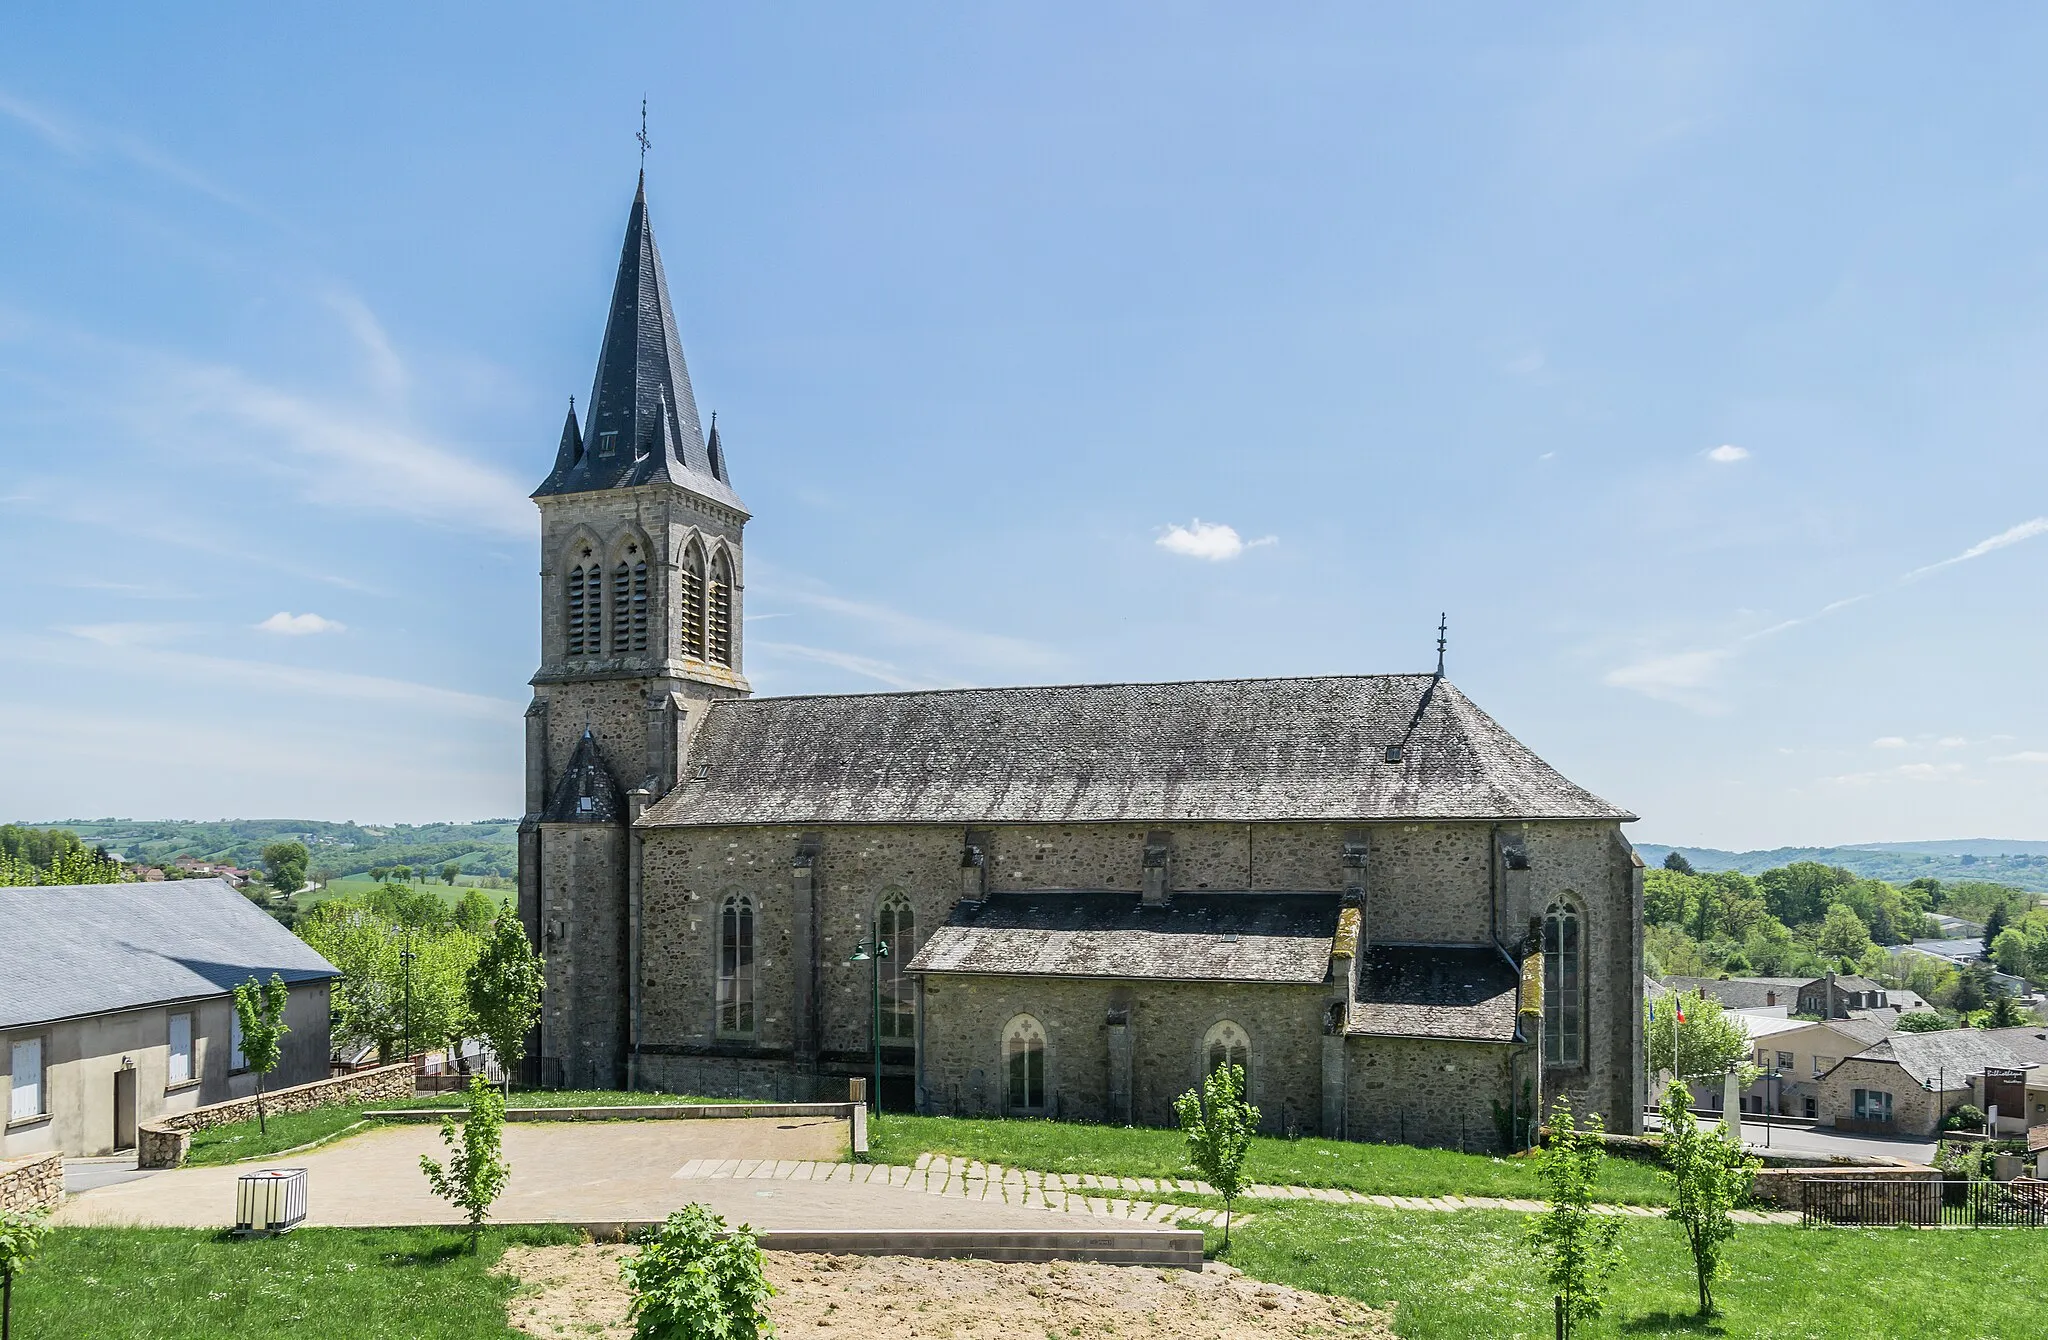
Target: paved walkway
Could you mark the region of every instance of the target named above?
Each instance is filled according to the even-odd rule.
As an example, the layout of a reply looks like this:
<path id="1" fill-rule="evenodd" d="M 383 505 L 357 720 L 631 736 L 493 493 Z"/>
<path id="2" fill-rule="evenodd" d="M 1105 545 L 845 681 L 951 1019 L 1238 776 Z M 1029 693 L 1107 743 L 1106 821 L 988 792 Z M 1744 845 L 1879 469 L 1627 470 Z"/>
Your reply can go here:
<path id="1" fill-rule="evenodd" d="M 711 1121 L 509 1123 L 503 1131 L 510 1178 L 492 1217 L 498 1221 L 592 1223 L 659 1219 L 690 1201 L 703 1202 L 730 1220 L 766 1229 L 1044 1229 L 1071 1215 L 1156 1224 L 1216 1222 L 1221 1210 L 1160 1201 L 1162 1194 L 1214 1195 L 1204 1181 L 1043 1173 L 942 1156 L 921 1156 L 913 1166 L 846 1163 L 845 1122 L 828 1118 L 760 1118 Z M 223 1227 L 232 1225 L 237 1175 L 263 1165 L 308 1169 L 309 1225 L 368 1226 L 460 1222 L 460 1212 L 431 1194 L 419 1166 L 421 1154 L 446 1160 L 436 1126 L 393 1124 L 266 1162 L 143 1173 L 110 1167 L 79 1177 L 54 1219 L 61 1224 Z M 1372 1195 L 1343 1189 L 1255 1185 L 1245 1195 L 1265 1200 L 1305 1200 L 1429 1212 L 1483 1209 L 1539 1212 L 1537 1201 L 1489 1197 Z M 1734 1217 L 1749 1224 L 1798 1222 L 1794 1213 L 1742 1211 Z M 1599 1206 L 1600 1213 L 1646 1217 L 1662 1215 L 1656 1206 Z"/>
<path id="2" fill-rule="evenodd" d="M 1216 1195 L 1212 1186 L 1200 1180 L 1136 1178 L 1038 1172 L 946 1156 L 920 1155 L 914 1166 L 823 1163 L 780 1164 L 763 1160 L 701 1159 L 685 1164 L 675 1177 L 691 1181 L 760 1180 L 889 1186 L 968 1203 L 999 1203 L 1149 1222 L 1214 1222 L 1222 1213 L 1152 1200 L 1160 1194 Z M 1454 1195 L 1422 1197 L 1369 1194 L 1346 1189 L 1254 1184 L 1243 1193 L 1246 1198 L 1314 1201 L 1433 1212 L 1495 1208 L 1534 1214 L 1547 1208 L 1542 1202 L 1524 1199 Z M 1796 1212 L 1740 1210 L 1730 1216 L 1743 1223 L 1798 1223 Z M 1596 1205 L 1595 1213 L 1661 1219 L 1662 1206 Z"/>

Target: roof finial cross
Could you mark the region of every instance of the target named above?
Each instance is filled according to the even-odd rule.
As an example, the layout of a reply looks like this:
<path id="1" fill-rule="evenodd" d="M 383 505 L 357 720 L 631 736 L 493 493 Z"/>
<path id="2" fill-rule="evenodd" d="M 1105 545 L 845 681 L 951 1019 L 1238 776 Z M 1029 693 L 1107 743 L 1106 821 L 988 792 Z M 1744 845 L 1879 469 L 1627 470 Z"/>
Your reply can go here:
<path id="1" fill-rule="evenodd" d="M 1442 612 L 1440 616 L 1440 622 L 1437 641 L 1438 661 L 1435 674 L 1439 678 L 1443 677 L 1445 673 L 1445 653 L 1447 642 L 1447 612 Z"/>
<path id="2" fill-rule="evenodd" d="M 645 158 L 651 143 L 647 133 L 647 99 L 643 96 L 641 112 L 641 123 L 639 131 L 636 137 L 640 147 L 640 161 L 641 171 L 644 177 Z"/>

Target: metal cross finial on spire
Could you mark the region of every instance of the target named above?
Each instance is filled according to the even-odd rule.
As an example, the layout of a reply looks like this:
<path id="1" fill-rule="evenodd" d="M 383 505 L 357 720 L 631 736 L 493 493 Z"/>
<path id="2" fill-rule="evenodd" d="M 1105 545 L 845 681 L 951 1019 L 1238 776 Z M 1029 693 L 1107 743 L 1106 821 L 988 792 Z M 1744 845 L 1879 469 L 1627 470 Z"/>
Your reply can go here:
<path id="1" fill-rule="evenodd" d="M 641 126 L 636 138 L 640 146 L 641 171 L 644 177 L 644 167 L 646 154 L 651 144 L 647 131 L 647 99 L 643 96 L 641 115 Z"/>
<path id="2" fill-rule="evenodd" d="M 1440 616 L 1439 635 L 1437 640 L 1438 660 L 1435 675 L 1440 679 L 1445 673 L 1445 653 L 1447 642 L 1447 612 L 1442 612 Z"/>

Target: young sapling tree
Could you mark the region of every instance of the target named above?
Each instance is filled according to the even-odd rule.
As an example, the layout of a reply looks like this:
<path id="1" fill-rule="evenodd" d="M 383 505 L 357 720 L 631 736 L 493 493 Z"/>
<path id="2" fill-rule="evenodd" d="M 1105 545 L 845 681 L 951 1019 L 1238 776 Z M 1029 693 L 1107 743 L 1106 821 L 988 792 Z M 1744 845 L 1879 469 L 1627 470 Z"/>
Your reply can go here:
<path id="1" fill-rule="evenodd" d="M 467 1113 L 459 1133 L 452 1118 L 443 1120 L 440 1137 L 451 1152 L 445 1168 L 427 1155 L 421 1155 L 421 1166 L 434 1193 L 466 1212 L 470 1247 L 473 1252 L 490 1207 L 502 1191 L 510 1171 L 502 1156 L 502 1133 L 504 1121 L 504 1098 L 481 1075 L 472 1077 L 467 1093 Z"/>
<path id="2" fill-rule="evenodd" d="M 1559 1097 L 1549 1120 L 1549 1142 L 1535 1153 L 1538 1176 L 1545 1186 L 1550 1209 L 1530 1223 L 1527 1234 L 1547 1265 L 1547 1278 L 1555 1295 L 1564 1338 L 1571 1336 L 1578 1325 L 1600 1316 L 1606 1282 L 1618 1260 L 1616 1244 L 1621 1225 L 1616 1218 L 1597 1216 L 1592 1211 L 1594 1188 L 1604 1157 L 1604 1123 L 1598 1113 L 1589 1114 L 1582 1125 L 1576 1120 L 1567 1102 Z"/>
<path id="3" fill-rule="evenodd" d="M 259 983 L 255 977 L 234 989 L 234 1005 L 241 1034 L 241 1050 L 245 1065 L 257 1076 L 255 1093 L 260 1133 L 267 1134 L 263 1095 L 264 1078 L 280 1063 L 282 1038 L 289 1030 L 284 1020 L 289 991 L 278 974 L 274 973 L 269 984 Z"/>
<path id="4" fill-rule="evenodd" d="M 1690 1109 L 1690 1095 L 1684 1086 L 1675 1083 L 1667 1089 L 1662 1106 L 1664 1137 L 1663 1174 L 1672 1187 L 1672 1202 L 1665 1214 L 1683 1228 L 1695 1264 L 1699 1316 L 1710 1317 L 1715 1310 L 1712 1283 L 1726 1271 L 1723 1248 L 1736 1232 L 1730 1214 L 1743 1200 L 1762 1161 L 1746 1154 L 1721 1126 L 1701 1129 Z"/>
<path id="5" fill-rule="evenodd" d="M 1223 1248 L 1228 1249 L 1233 1202 L 1247 1185 L 1244 1167 L 1251 1137 L 1261 1119 L 1259 1109 L 1245 1101 L 1246 1076 L 1242 1067 L 1227 1062 L 1208 1073 L 1200 1090 L 1189 1090 L 1176 1100 L 1175 1110 L 1188 1144 L 1190 1161 L 1225 1201 Z"/>

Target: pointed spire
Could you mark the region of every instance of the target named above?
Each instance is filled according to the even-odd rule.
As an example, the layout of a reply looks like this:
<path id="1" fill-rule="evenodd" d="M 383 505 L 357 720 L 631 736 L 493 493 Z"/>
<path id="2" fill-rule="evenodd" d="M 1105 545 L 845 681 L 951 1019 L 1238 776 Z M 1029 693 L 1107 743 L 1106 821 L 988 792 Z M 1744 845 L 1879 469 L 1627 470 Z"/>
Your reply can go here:
<path id="1" fill-rule="evenodd" d="M 1445 674 L 1445 654 L 1447 643 L 1447 612 L 1442 612 L 1440 616 L 1437 644 L 1438 658 L 1435 674 L 1440 680 Z"/>
<path id="2" fill-rule="evenodd" d="M 717 412 L 714 410 L 707 445 L 707 452 L 710 468 L 713 476 L 722 482 L 729 482 L 726 472 L 722 444 L 717 423 Z"/>
<path id="3" fill-rule="evenodd" d="M 585 414 L 581 455 L 572 471 L 550 476 L 537 495 L 670 482 L 736 508 L 742 506 L 719 471 L 714 472 L 703 434 L 645 198 L 644 170 L 629 216 L 590 403 Z"/>
<path id="4" fill-rule="evenodd" d="M 575 410 L 574 397 L 571 395 L 554 467 L 542 491 L 548 491 L 550 487 L 559 484 L 581 461 L 583 453 L 583 442 Z"/>

